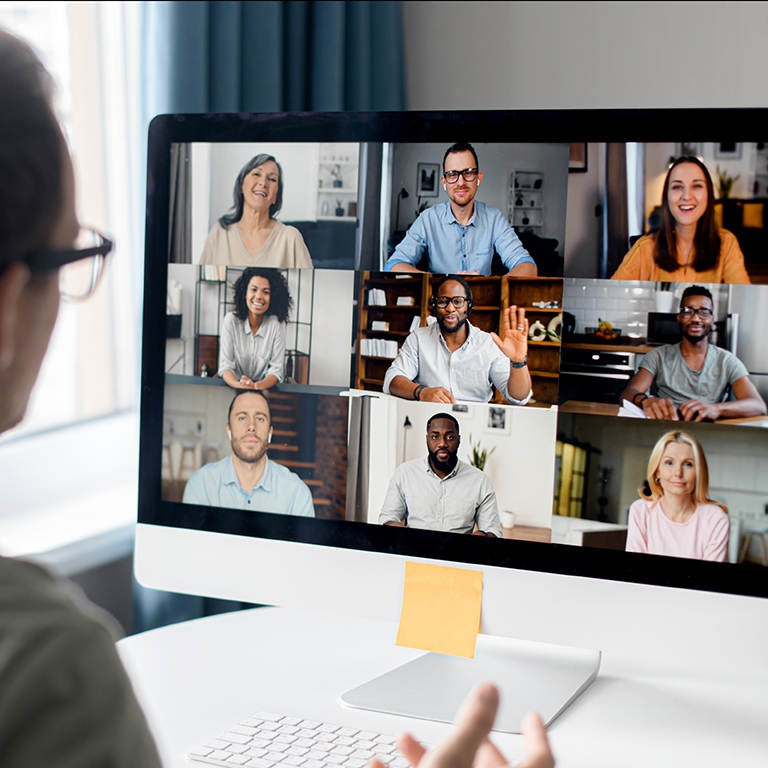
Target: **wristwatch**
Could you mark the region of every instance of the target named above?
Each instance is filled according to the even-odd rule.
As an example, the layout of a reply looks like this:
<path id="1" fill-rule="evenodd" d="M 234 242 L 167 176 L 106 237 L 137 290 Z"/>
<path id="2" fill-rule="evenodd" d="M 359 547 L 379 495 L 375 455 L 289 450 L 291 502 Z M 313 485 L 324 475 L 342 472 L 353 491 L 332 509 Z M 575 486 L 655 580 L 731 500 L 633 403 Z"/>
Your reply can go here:
<path id="1" fill-rule="evenodd" d="M 510 361 L 512 368 L 519 369 L 525 367 L 527 364 L 528 355 L 526 354 L 524 360 L 520 362 L 516 362 L 511 360 Z"/>

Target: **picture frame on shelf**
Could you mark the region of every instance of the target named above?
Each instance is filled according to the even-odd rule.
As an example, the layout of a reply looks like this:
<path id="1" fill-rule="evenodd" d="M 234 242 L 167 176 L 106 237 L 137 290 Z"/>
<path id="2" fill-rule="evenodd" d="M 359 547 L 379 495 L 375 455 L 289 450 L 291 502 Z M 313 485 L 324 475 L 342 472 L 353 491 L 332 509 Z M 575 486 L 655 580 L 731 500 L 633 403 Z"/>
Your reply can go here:
<path id="1" fill-rule="evenodd" d="M 586 173 L 588 170 L 588 146 L 586 142 L 579 142 L 577 143 L 571 142 L 569 156 L 569 173 Z"/>
<path id="2" fill-rule="evenodd" d="M 742 142 L 714 142 L 714 160 L 736 160 L 741 159 L 742 153 Z"/>

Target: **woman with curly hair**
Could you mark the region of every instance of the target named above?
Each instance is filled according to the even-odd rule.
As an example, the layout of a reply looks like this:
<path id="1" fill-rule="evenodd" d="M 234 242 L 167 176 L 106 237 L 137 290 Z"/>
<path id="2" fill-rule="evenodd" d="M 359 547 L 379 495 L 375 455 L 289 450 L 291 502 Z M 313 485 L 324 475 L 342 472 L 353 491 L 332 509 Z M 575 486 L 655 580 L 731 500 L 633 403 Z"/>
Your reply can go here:
<path id="1" fill-rule="evenodd" d="M 226 315 L 223 322 L 220 339 L 220 355 L 219 376 L 233 388 L 268 389 L 283 381 L 285 364 L 284 356 L 285 350 L 286 323 L 293 304 L 285 277 L 276 269 L 246 268 L 234 284 L 234 311 Z"/>
<path id="2" fill-rule="evenodd" d="M 715 219 L 715 195 L 711 176 L 702 162 L 694 156 L 682 156 L 674 162 L 667 173 L 662 194 L 662 226 L 658 231 L 639 239 L 625 257 L 612 279 L 681 282 L 695 280 L 700 282 L 750 284 L 737 238 L 729 231 L 719 228 Z"/>
<path id="3" fill-rule="evenodd" d="M 675 430 L 664 433 L 653 448 L 647 469 L 647 487 L 639 489 L 640 500 L 633 503 L 630 509 L 629 528 L 626 546 L 627 551 L 723 562 L 727 559 L 730 525 L 726 507 L 708 498 L 708 467 L 702 447 L 692 433 L 685 431 Z"/>
<path id="4" fill-rule="evenodd" d="M 275 217 L 282 206 L 283 196 L 283 175 L 281 167 L 273 156 L 262 153 L 252 158 L 241 170 L 235 182 L 233 194 L 233 205 L 229 212 L 220 218 L 211 230 L 204 247 L 200 263 L 235 266 L 257 266 L 283 268 L 313 268 L 308 250 L 298 229 L 278 221 Z"/>

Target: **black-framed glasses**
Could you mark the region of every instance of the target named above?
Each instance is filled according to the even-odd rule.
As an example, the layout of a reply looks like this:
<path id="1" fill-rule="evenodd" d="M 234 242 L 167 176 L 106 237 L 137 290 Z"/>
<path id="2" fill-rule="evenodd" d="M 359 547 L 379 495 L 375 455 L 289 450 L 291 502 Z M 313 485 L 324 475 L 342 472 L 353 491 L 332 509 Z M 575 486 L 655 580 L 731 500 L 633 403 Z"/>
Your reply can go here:
<path id="1" fill-rule="evenodd" d="M 700 319 L 706 320 L 712 317 L 714 313 L 712 309 L 704 307 L 705 308 L 682 307 L 679 311 L 679 315 L 685 319 L 691 319 L 694 315 L 698 315 Z"/>
<path id="2" fill-rule="evenodd" d="M 444 177 L 447 183 L 452 184 L 456 183 L 461 175 L 466 182 L 473 182 L 478 176 L 478 168 L 470 168 L 459 171 L 453 170 L 444 172 Z"/>
<path id="3" fill-rule="evenodd" d="M 95 289 L 103 272 L 106 257 L 113 249 L 114 243 L 94 229 L 81 227 L 73 247 L 65 250 L 37 252 L 29 255 L 23 259 L 33 273 L 41 274 L 59 269 L 59 284 L 62 298 L 72 301 L 80 300 L 89 296 Z"/>
<path id="4" fill-rule="evenodd" d="M 441 296 L 434 299 L 435 306 L 442 309 L 447 307 L 449 303 L 453 304 L 454 308 L 461 310 L 467 301 L 466 297 L 451 297 Z"/>

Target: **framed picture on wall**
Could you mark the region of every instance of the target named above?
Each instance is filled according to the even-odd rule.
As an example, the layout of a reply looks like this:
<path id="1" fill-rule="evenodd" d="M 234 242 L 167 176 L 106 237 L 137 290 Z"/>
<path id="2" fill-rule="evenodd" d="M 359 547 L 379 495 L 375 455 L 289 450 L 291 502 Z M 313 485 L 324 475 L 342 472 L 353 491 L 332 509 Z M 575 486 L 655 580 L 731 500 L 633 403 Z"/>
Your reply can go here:
<path id="1" fill-rule="evenodd" d="M 690 156 L 701 157 L 703 153 L 702 143 L 698 142 L 678 142 L 676 145 L 676 153 L 675 157 Z"/>
<path id="2" fill-rule="evenodd" d="M 569 173 L 586 173 L 588 169 L 588 162 L 587 143 L 577 142 L 579 143 L 570 143 L 569 162 Z"/>
<path id="3" fill-rule="evenodd" d="M 742 150 L 742 144 L 739 142 L 715 142 L 714 147 L 714 158 L 717 160 L 737 160 L 741 158 Z"/>
<path id="4" fill-rule="evenodd" d="M 437 197 L 439 192 L 440 170 L 440 165 L 431 163 L 419 163 L 417 167 L 417 197 Z"/>
<path id="5" fill-rule="evenodd" d="M 505 406 L 498 406 L 490 405 L 487 410 L 486 418 L 483 430 L 484 433 L 488 434 L 507 435 L 511 434 L 512 409 Z"/>

